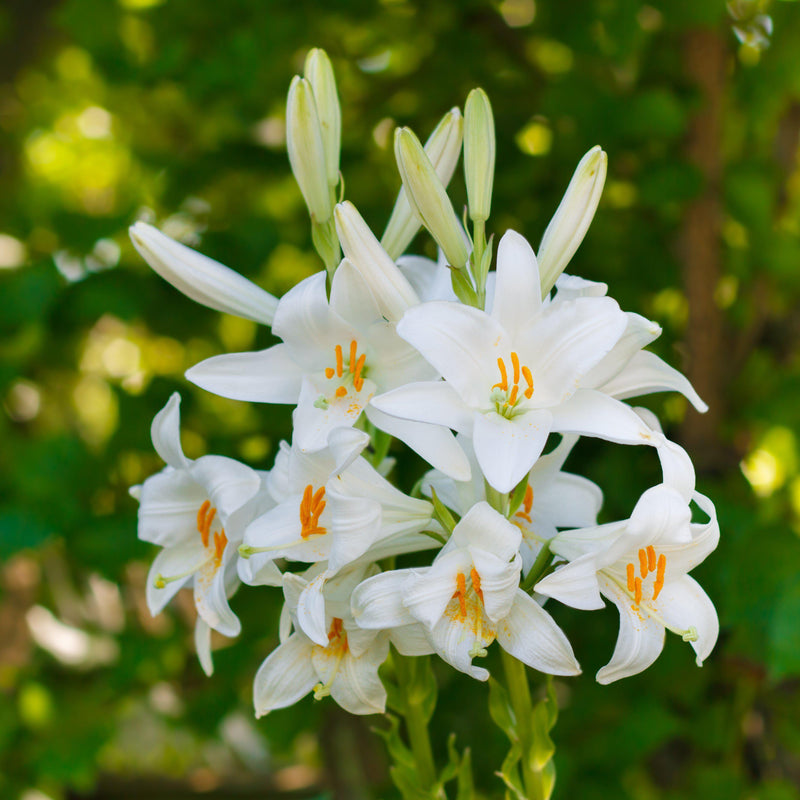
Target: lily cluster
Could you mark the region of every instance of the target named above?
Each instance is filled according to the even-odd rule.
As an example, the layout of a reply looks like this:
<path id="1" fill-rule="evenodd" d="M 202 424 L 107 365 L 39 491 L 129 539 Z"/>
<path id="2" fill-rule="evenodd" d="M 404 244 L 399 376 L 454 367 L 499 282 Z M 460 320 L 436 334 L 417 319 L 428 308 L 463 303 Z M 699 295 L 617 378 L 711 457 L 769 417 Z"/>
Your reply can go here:
<path id="1" fill-rule="evenodd" d="M 189 369 L 187 379 L 206 390 L 239 401 L 294 405 L 292 441 L 282 443 L 271 471 L 260 472 L 227 457 L 209 455 L 190 461 L 180 447 L 179 395 L 172 396 L 152 424 L 152 443 L 167 466 L 138 487 L 140 538 L 161 547 L 147 581 L 149 610 L 156 615 L 183 586 L 195 592 L 197 654 L 206 673 L 212 672 L 211 631 L 236 637 L 241 626 L 228 601 L 243 583 L 284 592 L 278 646 L 266 657 L 254 680 L 256 714 L 292 704 L 311 691 L 358 715 L 384 711 L 387 694 L 377 671 L 393 647 L 404 656 L 434 654 L 479 681 L 490 675 L 481 662 L 494 642 L 519 661 L 549 675 L 573 675 L 581 671 L 568 638 L 545 607 L 547 599 L 585 610 L 602 608 L 606 597 L 619 609 L 620 631 L 611 660 L 596 676 L 604 684 L 642 671 L 659 656 L 667 629 L 692 645 L 699 665 L 713 649 L 719 630 L 715 608 L 689 572 L 715 548 L 720 534 L 712 502 L 697 492 L 690 456 L 664 435 L 654 414 L 626 403 L 629 398 L 666 390 L 682 392 L 699 412 L 706 408 L 685 377 L 645 348 L 661 334 L 658 324 L 621 309 L 604 285 L 563 273 L 594 216 L 606 176 L 606 154 L 596 146 L 582 159 L 536 251 L 520 232 L 506 231 L 495 248 L 485 233 L 491 205 L 495 150 L 491 106 L 481 89 L 471 92 L 464 111 L 450 110 L 424 146 L 408 128 L 396 131 L 395 150 L 402 186 L 386 229 L 379 241 L 351 202 L 342 200 L 339 170 L 340 110 L 328 56 L 315 49 L 289 91 L 287 138 L 290 160 L 310 213 L 314 243 L 326 267 L 277 299 L 235 272 L 139 221 L 130 229 L 133 243 L 152 268 L 191 298 L 214 309 L 269 325 L 280 343 L 262 351 L 217 355 Z M 651 448 L 661 465 L 663 481 L 643 493 L 628 519 L 597 525 L 603 494 L 596 484 L 563 468 L 580 436 Z M 393 485 L 391 447 L 412 449 L 431 466 L 409 496 Z M 468 198 L 463 225 L 445 190 L 463 149 Z M 440 248 L 438 261 L 403 253 L 423 225 Z"/>

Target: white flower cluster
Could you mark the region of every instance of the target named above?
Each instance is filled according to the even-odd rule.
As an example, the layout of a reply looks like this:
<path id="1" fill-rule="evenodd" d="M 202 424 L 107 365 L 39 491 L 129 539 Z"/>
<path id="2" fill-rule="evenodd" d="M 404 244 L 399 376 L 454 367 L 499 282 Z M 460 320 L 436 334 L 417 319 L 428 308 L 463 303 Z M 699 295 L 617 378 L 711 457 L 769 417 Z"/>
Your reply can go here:
<path id="1" fill-rule="evenodd" d="M 192 367 L 186 375 L 194 384 L 229 399 L 294 405 L 292 443 L 282 443 L 273 468 L 265 473 L 220 455 L 188 460 L 180 447 L 179 397 L 174 395 L 152 423 L 153 444 L 168 466 L 139 486 L 139 538 L 161 546 L 147 580 L 149 610 L 156 615 L 182 586 L 193 588 L 198 614 L 196 642 L 201 665 L 211 674 L 210 631 L 236 637 L 241 626 L 228 601 L 241 585 L 282 587 L 285 603 L 280 622 L 280 644 L 263 662 L 254 680 L 256 714 L 292 704 L 312 690 L 358 715 L 383 711 L 387 695 L 377 673 L 392 644 L 402 655 L 436 654 L 457 669 L 483 681 L 489 672 L 478 664 L 494 641 L 523 663 L 548 674 L 569 675 L 580 672 L 570 642 L 543 606 L 547 597 L 579 609 L 601 609 L 605 596 L 620 610 L 620 632 L 611 661 L 596 676 L 604 684 L 638 672 L 658 658 L 668 629 L 692 644 L 700 664 L 715 645 L 719 624 L 711 600 L 687 573 L 714 549 L 720 536 L 713 504 L 696 492 L 693 465 L 684 450 L 664 436 L 654 415 L 623 400 L 664 389 L 682 392 L 700 412 L 706 407 L 683 376 L 644 348 L 661 333 L 657 324 L 621 309 L 601 284 L 562 274 L 594 215 L 605 177 L 606 155 L 596 147 L 582 160 L 536 254 L 524 236 L 508 230 L 497 245 L 496 271 L 490 271 L 492 246 L 483 235 L 491 198 L 495 146 L 491 110 L 481 90 L 471 93 L 464 113 L 449 111 L 424 148 L 408 129 L 397 131 L 396 154 L 404 185 L 381 243 L 350 202 L 333 202 L 338 176 L 339 112 L 333 75 L 324 52 L 312 51 L 304 77 L 293 80 L 287 116 L 290 158 L 310 212 L 316 245 L 328 269 L 306 279 L 277 300 L 236 273 L 140 222 L 130 229 L 134 245 L 155 270 L 188 296 L 212 308 L 269 324 L 281 343 L 260 352 L 219 355 Z M 662 466 L 664 482 L 644 492 L 628 520 L 596 525 L 603 494 L 593 482 L 562 469 L 580 435 L 653 448 Z M 412 498 L 389 482 L 394 460 L 386 457 L 392 438 L 406 444 L 432 466 Z M 445 191 L 463 143 L 472 235 L 459 224 Z M 401 254 L 423 223 L 442 249 L 439 262 Z M 409 554 L 412 567 L 394 568 L 396 557 Z M 692 522 L 692 502 L 708 520 Z"/>

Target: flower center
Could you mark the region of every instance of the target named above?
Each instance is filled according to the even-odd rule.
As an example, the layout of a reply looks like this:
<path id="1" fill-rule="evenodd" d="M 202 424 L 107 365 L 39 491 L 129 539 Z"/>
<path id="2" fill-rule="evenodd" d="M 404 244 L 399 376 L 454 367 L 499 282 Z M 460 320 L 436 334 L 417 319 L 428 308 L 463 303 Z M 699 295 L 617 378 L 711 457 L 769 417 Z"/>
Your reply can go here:
<path id="1" fill-rule="evenodd" d="M 484 646 L 491 643 L 496 635 L 494 631 L 484 625 L 484 598 L 479 574 L 473 565 L 469 573 L 469 580 L 463 572 L 456 573 L 456 589 L 451 599 L 457 602 L 448 608 L 447 612 L 451 613 L 452 617 L 471 629 L 475 637 L 475 641 L 470 651 L 470 657 L 484 657 L 488 654 Z"/>
<path id="2" fill-rule="evenodd" d="M 518 355 L 515 351 L 511 351 L 510 356 L 512 372 L 510 377 L 514 380 L 509 381 L 509 373 L 503 358 L 498 357 L 497 362 L 501 380 L 492 386 L 490 397 L 498 413 L 508 418 L 513 418 L 515 408 L 521 399 L 520 393 L 520 378 L 524 379 L 525 388 L 521 391 L 521 395 L 528 399 L 532 397 L 534 390 L 534 383 L 530 368 L 526 365 L 521 365 Z"/>
<path id="3" fill-rule="evenodd" d="M 641 603 L 643 594 L 643 581 L 653 572 L 656 576 L 653 585 L 652 601 L 656 601 L 663 587 L 666 564 L 666 556 L 663 552 L 657 557 L 653 545 L 649 545 L 646 549 L 641 547 L 638 552 L 638 563 L 640 575 L 636 575 L 636 566 L 633 562 L 626 564 L 627 590 L 633 594 L 634 600 L 637 606 Z"/>
<path id="4" fill-rule="evenodd" d="M 335 659 L 334 665 L 329 679 L 324 683 L 318 683 L 313 689 L 315 699 L 318 700 L 330 694 L 330 689 L 334 681 L 340 667 L 342 659 L 348 653 L 348 645 L 347 634 L 343 626 L 343 620 L 340 618 L 333 618 L 328 634 L 329 645 L 324 648 L 324 652 Z"/>
<path id="5" fill-rule="evenodd" d="M 325 377 L 331 381 L 335 378 L 351 380 L 356 392 L 360 392 L 363 385 L 364 378 L 362 374 L 366 358 L 366 353 L 357 354 L 358 346 L 356 340 L 352 340 L 350 343 L 348 369 L 344 369 L 344 356 L 342 347 L 339 343 L 335 347 L 335 367 L 329 367 L 325 369 Z M 346 388 L 341 381 L 333 394 L 338 398 L 343 397 L 348 393 Z"/>
<path id="6" fill-rule="evenodd" d="M 216 514 L 217 509 L 211 506 L 211 502 L 207 498 L 198 509 L 196 526 L 203 545 L 205 558 L 197 564 L 182 573 L 172 576 L 157 575 L 154 582 L 155 587 L 160 589 L 165 587 L 168 583 L 187 577 L 211 565 L 211 572 L 213 576 L 222 564 L 223 554 L 228 541 L 224 528 L 220 527 L 219 531 L 214 532 L 212 537 L 211 530 Z"/>
<path id="7" fill-rule="evenodd" d="M 304 540 L 313 535 L 323 535 L 327 533 L 326 528 L 319 526 L 319 520 L 326 506 L 325 495 L 325 487 L 320 487 L 314 494 L 313 487 L 310 483 L 305 488 L 300 505 L 299 512 L 301 524 L 301 536 Z"/>

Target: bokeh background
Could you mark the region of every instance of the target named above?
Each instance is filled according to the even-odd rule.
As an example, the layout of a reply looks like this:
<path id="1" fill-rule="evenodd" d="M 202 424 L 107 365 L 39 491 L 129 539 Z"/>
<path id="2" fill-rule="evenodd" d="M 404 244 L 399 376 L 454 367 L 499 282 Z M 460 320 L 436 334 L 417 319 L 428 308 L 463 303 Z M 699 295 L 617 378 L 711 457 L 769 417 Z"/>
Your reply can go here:
<path id="1" fill-rule="evenodd" d="M 185 369 L 207 355 L 270 345 L 267 329 L 196 306 L 150 272 L 127 240 L 127 225 L 144 218 L 279 294 L 320 267 L 311 247 L 307 216 L 285 158 L 283 108 L 287 86 L 311 46 L 325 47 L 335 64 L 344 111 L 343 166 L 347 194 L 380 233 L 399 185 L 391 147 L 393 127 L 407 123 L 425 138 L 443 113 L 479 84 L 492 99 L 498 130 L 498 169 L 490 231 L 518 230 L 537 243 L 582 152 L 599 142 L 609 154 L 609 175 L 600 210 L 569 271 L 607 283 L 624 308 L 658 320 L 665 332 L 652 348 L 689 375 L 712 409 L 701 417 L 678 396 L 658 395 L 645 400 L 697 460 L 699 488 L 716 500 L 722 529 L 721 547 L 696 573 L 720 609 L 720 645 L 702 669 L 695 668 L 690 648 L 671 636 L 661 659 L 646 673 L 605 688 L 592 675 L 611 653 L 618 623 L 614 610 L 590 614 L 556 610 L 586 671 L 579 679 L 556 682 L 562 709 L 556 729 L 557 798 L 785 800 L 800 797 L 800 303 L 800 3 L 693 0 L 336 1 L 178 0 L 4 0 L 0 6 L 0 779 L 0 798 L 31 800 L 74 798 L 393 798 L 381 742 L 369 731 L 380 719 L 356 719 L 309 699 L 256 723 L 250 702 L 253 673 L 277 640 L 278 594 L 269 589 L 241 591 L 233 603 L 245 626 L 240 641 L 216 640 L 216 675 L 206 680 L 192 652 L 192 602 L 180 600 L 154 620 L 144 607 L 144 579 L 152 550 L 136 540 L 135 505 L 126 490 L 162 466 L 149 442 L 149 421 L 174 390 L 182 391 L 187 454 L 222 453 L 266 469 L 289 425 L 289 409 L 230 402 L 199 391 L 182 378 Z M 449 730 L 472 749 L 477 784 L 486 797 L 502 796 L 493 772 L 506 750 L 503 735 L 487 726 L 486 687 L 442 667 L 433 746 L 444 757 Z M 596 443 L 581 444 L 570 465 L 597 480 L 606 492 L 605 520 L 627 516 L 640 492 L 660 478 L 651 452 Z M 421 465 L 408 461 L 400 481 L 410 486 Z M 465 201 L 459 173 L 450 187 L 457 208 Z M 412 249 L 432 253 L 422 235 Z"/>

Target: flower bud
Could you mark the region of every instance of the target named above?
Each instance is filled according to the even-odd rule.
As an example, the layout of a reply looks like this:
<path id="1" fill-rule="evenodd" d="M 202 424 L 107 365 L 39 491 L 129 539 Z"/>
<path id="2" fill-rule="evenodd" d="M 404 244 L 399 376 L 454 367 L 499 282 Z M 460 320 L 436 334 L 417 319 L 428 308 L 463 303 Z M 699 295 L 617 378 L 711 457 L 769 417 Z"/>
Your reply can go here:
<path id="1" fill-rule="evenodd" d="M 383 314 L 391 321 L 397 322 L 409 307 L 418 304 L 419 300 L 410 284 L 391 258 L 383 249 L 353 204 L 347 201 L 337 204 L 334 213 L 337 233 L 346 259 L 350 261 L 370 288 Z"/>
<path id="2" fill-rule="evenodd" d="M 332 214 L 332 200 L 327 178 L 326 160 L 319 117 L 311 84 L 305 79 L 295 76 L 290 85 L 287 103 L 287 147 L 291 166 L 312 218 L 319 224 L 326 222 Z"/>
<path id="3" fill-rule="evenodd" d="M 481 89 L 474 89 L 469 94 L 465 105 L 464 128 L 464 163 L 469 212 L 470 218 L 474 221 L 484 221 L 488 218 L 490 211 L 495 165 L 495 130 L 491 106 L 487 94 Z"/>
<path id="4" fill-rule="evenodd" d="M 537 256 L 541 279 L 542 297 L 547 295 L 581 243 L 595 213 L 604 184 L 607 170 L 607 155 L 599 146 L 595 146 L 581 159 L 559 206 L 543 235 Z"/>
<path id="5" fill-rule="evenodd" d="M 453 108 L 443 117 L 426 142 L 424 149 L 443 185 L 447 186 L 454 172 L 461 151 L 463 120 L 459 108 Z M 393 259 L 397 259 L 404 251 L 419 229 L 421 223 L 409 204 L 405 188 L 401 186 L 391 217 L 381 240 L 382 246 Z"/>
<path id="6" fill-rule="evenodd" d="M 450 265 L 458 269 L 464 268 L 469 255 L 465 242 L 463 231 L 444 188 L 430 160 L 418 139 L 409 128 L 401 128 L 395 132 L 395 153 L 400 173 L 411 207 L 445 253 Z"/>
<path id="7" fill-rule="evenodd" d="M 136 249 L 154 271 L 176 288 L 193 300 L 207 307 L 268 325 L 272 324 L 277 306 L 277 299 L 235 271 L 208 257 L 172 239 L 154 227 L 142 222 L 136 222 L 129 231 L 131 239 Z"/>
<path id="8" fill-rule="evenodd" d="M 339 183 L 339 171 L 341 132 L 341 113 L 333 69 L 328 56 L 323 49 L 315 48 L 310 51 L 306 59 L 304 73 L 312 88 L 318 114 L 327 170 L 327 183 L 332 187 Z"/>

